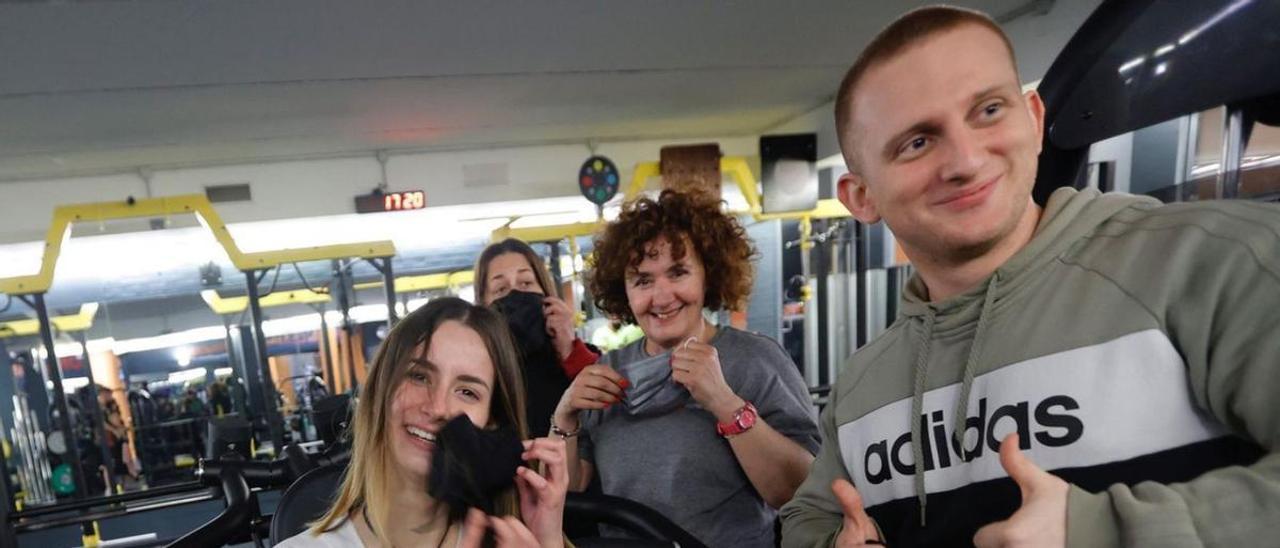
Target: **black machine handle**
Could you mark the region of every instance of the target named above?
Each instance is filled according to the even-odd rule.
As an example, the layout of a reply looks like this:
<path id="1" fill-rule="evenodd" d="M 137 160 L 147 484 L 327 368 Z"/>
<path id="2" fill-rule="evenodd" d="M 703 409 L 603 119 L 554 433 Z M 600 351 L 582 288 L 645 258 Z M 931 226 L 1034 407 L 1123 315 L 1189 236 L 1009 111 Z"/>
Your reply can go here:
<path id="1" fill-rule="evenodd" d="M 336 452 L 332 455 L 309 456 L 298 445 L 285 445 L 283 457 L 269 462 L 247 461 L 233 454 L 219 459 L 201 459 L 196 472 L 197 479 L 209 486 L 220 486 L 220 478 L 233 470 L 244 478 L 251 488 L 271 489 L 286 487 L 307 471 L 334 462 L 345 462 L 349 457 L 349 450 Z"/>
<path id="2" fill-rule="evenodd" d="M 254 521 L 261 517 L 256 498 L 250 488 L 272 489 L 286 487 L 309 470 L 333 462 L 345 461 L 349 456 L 349 450 L 311 458 L 299 447 L 293 444 L 285 446 L 282 457 L 269 462 L 247 461 L 233 452 L 220 459 L 201 459 L 195 475 L 203 485 L 220 487 L 227 507 L 216 517 L 170 544 L 168 548 L 192 548 L 224 545 L 234 539 L 243 538 L 246 533 L 258 525 Z"/>
<path id="3" fill-rule="evenodd" d="M 206 482 L 210 478 L 217 478 L 218 484 L 222 490 L 226 506 L 224 511 L 205 524 L 169 544 L 167 548 L 204 548 L 224 543 L 220 539 L 234 538 L 250 528 L 254 518 L 258 513 L 256 500 L 251 497 L 250 487 L 241 468 L 234 465 L 217 467 L 217 475 L 208 475 L 205 467 L 206 475 L 202 476 Z M 219 463 L 225 465 L 229 463 Z"/>
<path id="4" fill-rule="evenodd" d="M 651 540 L 676 542 L 682 548 L 707 548 L 704 544 L 659 512 L 632 500 L 607 495 L 570 492 L 566 498 L 565 512 L 579 518 L 619 527 L 633 533 Z"/>

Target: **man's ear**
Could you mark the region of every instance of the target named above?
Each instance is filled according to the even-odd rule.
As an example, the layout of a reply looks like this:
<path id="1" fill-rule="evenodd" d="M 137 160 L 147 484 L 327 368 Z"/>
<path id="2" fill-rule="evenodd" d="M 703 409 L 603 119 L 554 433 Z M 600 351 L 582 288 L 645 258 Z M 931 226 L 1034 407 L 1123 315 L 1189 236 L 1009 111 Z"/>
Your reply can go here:
<path id="1" fill-rule="evenodd" d="M 838 199 L 852 214 L 857 220 L 865 224 L 873 224 L 879 222 L 881 218 L 875 205 L 868 192 L 866 179 L 861 176 L 850 172 L 841 175 L 837 183 Z"/>
<path id="2" fill-rule="evenodd" d="M 1036 148 L 1038 154 L 1043 146 L 1045 116 L 1045 106 L 1037 91 L 1033 89 L 1028 91 L 1024 95 L 1024 99 L 1028 108 L 1028 112 L 1036 128 Z"/>

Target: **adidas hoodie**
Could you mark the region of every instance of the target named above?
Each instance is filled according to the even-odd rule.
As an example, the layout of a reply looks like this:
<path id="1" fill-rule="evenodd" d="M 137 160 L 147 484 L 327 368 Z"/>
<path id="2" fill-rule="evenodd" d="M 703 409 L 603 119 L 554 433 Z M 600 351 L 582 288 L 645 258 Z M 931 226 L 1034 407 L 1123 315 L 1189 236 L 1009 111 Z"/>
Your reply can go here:
<path id="1" fill-rule="evenodd" d="M 1262 203 L 1225 201 L 1162 205 L 1150 198 L 1061 189 L 1050 198 L 1032 240 L 985 281 L 964 294 L 932 304 L 919 277 L 910 281 L 900 315 L 885 333 L 853 355 L 840 374 L 820 422 L 823 443 L 809 476 L 782 511 L 784 547 L 830 546 L 839 532 L 843 516 L 829 486 L 836 477 L 852 481 L 889 546 L 968 546 L 979 527 L 1008 518 L 1021 504 L 1018 488 L 999 464 L 998 445 L 1008 433 L 1019 432 L 1021 448 L 1034 463 L 1071 483 L 1066 520 L 1068 546 L 1280 546 L 1280 256 L 1280 208 Z"/>

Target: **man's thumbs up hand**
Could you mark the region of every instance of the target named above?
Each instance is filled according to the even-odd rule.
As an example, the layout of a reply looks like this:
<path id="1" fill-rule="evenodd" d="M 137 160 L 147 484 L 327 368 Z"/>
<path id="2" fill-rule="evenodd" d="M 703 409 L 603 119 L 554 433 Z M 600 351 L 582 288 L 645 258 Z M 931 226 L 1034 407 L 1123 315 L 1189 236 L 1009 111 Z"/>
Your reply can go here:
<path id="1" fill-rule="evenodd" d="M 1000 464 L 1021 489 L 1022 505 L 1009 519 L 987 525 L 978 531 L 972 541 L 979 548 L 1049 547 L 1065 546 L 1066 514 L 1069 486 L 1065 481 L 1041 469 L 1019 450 L 1017 434 L 1011 434 L 1003 440 L 1000 449 Z"/>
<path id="2" fill-rule="evenodd" d="M 881 545 L 878 532 L 872 520 L 865 511 L 860 495 L 849 481 L 842 479 L 837 479 L 832 484 L 832 490 L 840 504 L 844 515 L 842 530 L 835 543 L 836 548 L 851 548 L 872 545 Z"/>

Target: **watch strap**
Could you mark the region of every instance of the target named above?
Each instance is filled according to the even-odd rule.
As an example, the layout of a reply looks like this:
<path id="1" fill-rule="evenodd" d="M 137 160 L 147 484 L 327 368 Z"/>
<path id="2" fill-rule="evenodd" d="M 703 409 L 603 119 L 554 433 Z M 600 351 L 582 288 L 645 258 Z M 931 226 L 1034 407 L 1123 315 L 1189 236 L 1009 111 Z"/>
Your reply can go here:
<path id="1" fill-rule="evenodd" d="M 755 421 L 758 417 L 758 411 L 751 402 L 746 402 L 743 406 L 734 412 L 734 416 L 732 422 L 721 423 L 717 423 L 716 429 L 718 434 L 723 437 L 730 437 L 742 434 L 754 426 Z"/>

